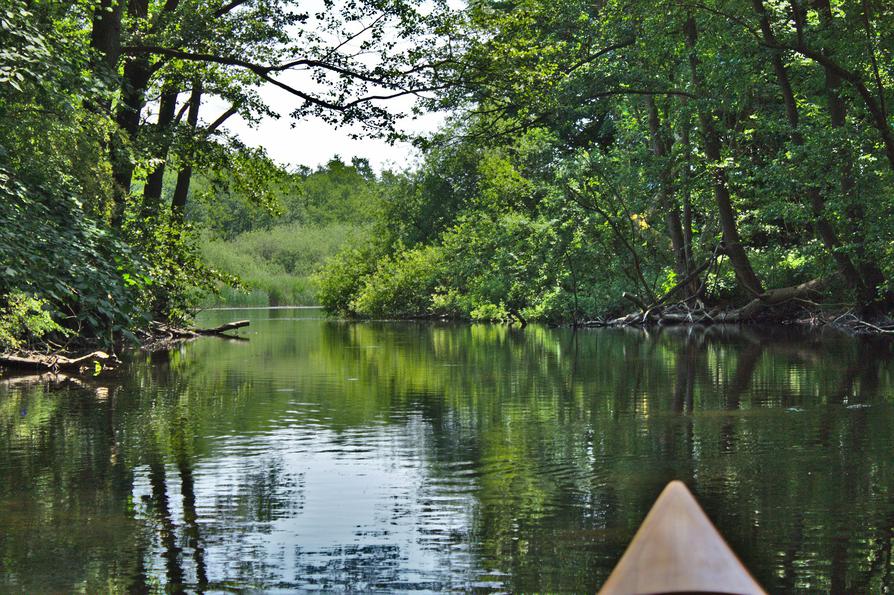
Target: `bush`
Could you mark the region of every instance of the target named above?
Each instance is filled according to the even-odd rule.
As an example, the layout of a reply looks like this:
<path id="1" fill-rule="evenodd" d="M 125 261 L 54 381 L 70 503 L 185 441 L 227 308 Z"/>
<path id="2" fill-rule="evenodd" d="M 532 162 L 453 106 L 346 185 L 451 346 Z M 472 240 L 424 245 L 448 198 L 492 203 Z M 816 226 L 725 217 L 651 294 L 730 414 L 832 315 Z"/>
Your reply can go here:
<path id="1" fill-rule="evenodd" d="M 231 241 L 206 239 L 202 242 L 201 251 L 205 261 L 215 268 L 238 277 L 245 289 L 225 288 L 216 300 L 205 300 L 208 304 L 237 306 L 298 305 L 318 305 L 319 280 L 316 275 L 326 259 L 335 254 L 347 242 L 355 243 L 368 234 L 365 229 L 350 224 L 333 224 L 320 227 L 296 224 L 288 224 L 261 231 L 254 231 L 243 234 Z"/>
<path id="2" fill-rule="evenodd" d="M 398 317 L 402 318 L 429 315 L 433 313 L 433 297 L 441 276 L 442 256 L 440 248 L 433 246 L 423 246 L 401 252 L 394 256 L 380 259 L 374 272 L 366 277 L 355 299 L 349 304 L 349 311 L 362 317 Z"/>
<path id="3" fill-rule="evenodd" d="M 442 236 L 445 272 L 445 288 L 452 297 L 448 300 L 439 299 L 438 304 L 460 310 L 459 315 L 477 320 L 506 320 L 512 312 L 518 313 L 529 306 L 544 291 L 545 273 L 550 261 L 550 249 L 554 241 L 554 235 L 548 223 L 509 213 L 494 217 L 485 214 L 464 220 Z"/>
<path id="4" fill-rule="evenodd" d="M 350 316 L 354 314 L 352 307 L 352 302 L 358 294 L 363 286 L 367 277 L 375 270 L 377 255 L 371 245 L 363 248 L 348 248 L 328 259 L 322 269 L 315 277 L 318 289 L 318 298 L 321 305 L 329 312 L 333 314 Z"/>
<path id="5" fill-rule="evenodd" d="M 71 333 L 54 321 L 48 307 L 47 301 L 29 296 L 21 292 L 14 292 L 6 297 L 6 304 L 0 308 L 0 348 L 18 349 L 27 344 L 32 344 L 37 341 L 52 333 L 67 335 Z"/>
<path id="6" fill-rule="evenodd" d="M 592 317 L 613 307 L 622 291 L 606 277 L 606 269 L 587 265 L 599 256 L 597 244 L 584 239 L 572 242 L 562 239 L 551 221 L 507 212 L 498 216 L 482 214 L 466 218 L 440 236 L 440 243 L 432 246 L 421 245 L 408 249 L 398 244 L 391 256 L 371 247 L 346 250 L 328 261 L 318 279 L 320 301 L 330 312 L 349 316 L 398 318 L 432 314 L 446 317 L 484 321 L 506 321 L 521 315 L 524 319 L 556 322 Z"/>
<path id="7" fill-rule="evenodd" d="M 103 224 L 88 216 L 71 188 L 61 182 L 48 185 L 38 182 L 25 183 L 0 166 L 0 259 L 0 295 L 23 294 L 33 296 L 53 312 L 60 324 L 87 337 L 106 338 L 138 326 L 143 318 L 145 290 L 151 280 L 142 261 Z"/>

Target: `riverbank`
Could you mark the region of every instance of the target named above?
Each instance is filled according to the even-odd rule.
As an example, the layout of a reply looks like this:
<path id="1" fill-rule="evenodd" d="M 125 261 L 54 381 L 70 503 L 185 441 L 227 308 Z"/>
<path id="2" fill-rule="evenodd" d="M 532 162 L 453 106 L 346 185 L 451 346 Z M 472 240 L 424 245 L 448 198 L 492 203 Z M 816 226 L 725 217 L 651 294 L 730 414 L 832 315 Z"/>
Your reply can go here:
<path id="1" fill-rule="evenodd" d="M 19 370 L 58 373 L 63 372 L 76 375 L 95 375 L 113 370 L 119 362 L 117 356 L 100 350 L 89 350 L 85 347 L 80 350 L 62 350 L 41 352 L 30 350 L 23 350 L 0 352 L 0 368 L 11 368 Z M 168 350 L 180 343 L 203 337 L 212 337 L 235 341 L 247 341 L 248 339 L 230 333 L 250 325 L 250 320 L 239 320 L 221 324 L 212 328 L 184 327 L 154 321 L 144 330 L 137 330 L 140 341 L 131 347 L 148 352 Z M 86 339 L 80 342 L 75 339 L 74 344 L 89 345 L 94 342 Z M 119 353 L 127 347 L 120 346 L 114 351 Z"/>
<path id="2" fill-rule="evenodd" d="M 742 308 L 734 310 L 677 307 L 656 308 L 607 319 L 599 319 L 572 324 L 573 326 L 590 327 L 621 327 L 625 326 L 648 327 L 660 326 L 733 324 L 766 326 L 798 326 L 808 328 L 830 327 L 840 331 L 855 335 L 867 334 L 894 335 L 894 320 L 889 316 L 875 317 L 871 321 L 860 317 L 851 310 L 832 313 L 806 309 L 796 312 L 767 311 L 750 317 L 742 317 Z"/>
<path id="3" fill-rule="evenodd" d="M 658 328 L 750 327 L 760 330 L 798 328 L 806 331 L 828 329 L 852 336 L 894 336 L 894 319 L 885 317 L 871 321 L 863 319 L 850 310 L 831 313 L 802 308 L 798 311 L 788 310 L 767 310 L 750 319 L 742 319 L 729 315 L 730 310 L 697 308 L 683 308 L 679 303 L 661 308 L 653 308 L 627 315 L 547 325 L 553 327 L 588 328 L 636 328 L 646 330 Z M 154 322 L 145 329 L 135 332 L 139 341 L 129 345 L 119 343 L 111 354 L 95 349 L 96 340 L 85 337 L 72 339 L 72 344 L 81 348 L 38 351 L 28 350 L 16 350 L 0 353 L 0 367 L 29 371 L 38 371 L 79 375 L 95 375 L 113 370 L 119 361 L 115 354 L 128 349 L 137 349 L 149 352 L 165 351 L 185 342 L 205 336 L 234 341 L 249 341 L 244 337 L 230 333 L 250 325 L 250 320 L 239 320 L 221 324 L 211 328 L 186 327 Z M 293 310 L 306 311 L 323 309 L 316 306 L 294 306 L 250 307 L 236 306 L 212 308 L 207 312 L 286 311 Z M 409 317 L 386 319 L 353 319 L 352 322 L 427 321 L 475 322 L 458 317 L 423 315 Z M 502 321 L 490 321 L 486 324 L 524 328 L 529 322 L 518 317 Z"/>

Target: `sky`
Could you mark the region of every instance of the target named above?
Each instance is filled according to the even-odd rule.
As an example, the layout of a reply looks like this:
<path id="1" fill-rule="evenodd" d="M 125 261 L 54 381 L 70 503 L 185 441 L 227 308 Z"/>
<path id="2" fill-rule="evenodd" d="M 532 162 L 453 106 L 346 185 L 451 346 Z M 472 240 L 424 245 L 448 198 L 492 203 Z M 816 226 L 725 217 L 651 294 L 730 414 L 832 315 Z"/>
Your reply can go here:
<path id="1" fill-rule="evenodd" d="M 354 157 L 366 158 L 375 171 L 390 169 L 400 170 L 412 165 L 418 157 L 417 151 L 408 143 L 389 144 L 383 140 L 371 138 L 355 139 L 350 137 L 351 130 L 360 131 L 359 127 L 349 127 L 336 128 L 317 118 L 308 118 L 296 122 L 288 115 L 298 100 L 287 93 L 269 85 L 261 89 L 260 95 L 282 117 L 277 120 L 268 118 L 252 129 L 242 118 L 234 117 L 227 123 L 226 130 L 235 134 L 247 145 L 264 147 L 270 157 L 279 163 L 288 166 L 304 165 L 313 168 L 326 163 L 335 155 L 339 155 L 347 163 Z M 420 117 L 416 120 L 406 119 L 400 125 L 402 130 L 417 133 L 433 132 L 443 122 L 444 116 L 440 114 L 429 114 Z M 394 108 L 400 110 L 408 105 L 395 102 Z"/>
<path id="2" fill-rule="evenodd" d="M 304 165 L 313 168 L 326 163 L 335 155 L 339 155 L 347 163 L 354 157 L 366 158 L 376 172 L 388 169 L 402 169 L 413 164 L 418 156 L 417 152 L 409 143 L 401 142 L 390 144 L 383 140 L 372 138 L 355 139 L 350 137 L 350 132 L 360 127 L 347 127 L 337 128 L 317 118 L 308 118 L 295 122 L 288 115 L 288 110 L 281 110 L 285 113 L 279 120 L 265 118 L 259 125 L 252 128 L 240 118 L 235 118 L 225 126 L 228 131 L 237 135 L 242 141 L 251 146 L 261 146 L 266 149 L 269 156 L 279 163 L 288 166 Z M 436 114 L 434 117 L 425 117 L 420 121 L 404 121 L 402 129 L 422 133 L 436 130 L 440 119 Z M 269 90 L 272 95 L 277 90 Z"/>
<path id="3" fill-rule="evenodd" d="M 265 148 L 270 158 L 287 167 L 305 166 L 315 168 L 328 162 L 333 156 L 338 155 L 347 163 L 354 157 L 366 158 L 374 170 L 379 172 L 386 169 L 401 170 L 413 165 L 420 156 L 410 143 L 389 143 L 381 139 L 369 138 L 352 139 L 351 132 L 361 133 L 361 126 L 337 128 L 318 118 L 306 118 L 297 122 L 289 115 L 302 101 L 283 89 L 268 83 L 257 90 L 261 100 L 276 113 L 280 114 L 280 119 L 266 118 L 254 127 L 237 115 L 230 118 L 222 128 L 236 135 L 249 146 Z M 371 25 L 369 17 L 363 22 L 349 22 L 337 35 L 319 28 L 316 22 L 301 26 L 315 30 L 313 34 L 322 37 L 331 36 L 331 46 L 338 46 L 340 54 L 350 55 L 354 50 L 359 61 L 370 68 L 378 62 L 375 52 L 362 51 L 361 44 L 369 34 L 350 35 L 367 29 L 365 25 Z M 433 113 L 398 121 L 398 129 L 412 134 L 428 134 L 439 128 L 446 121 L 446 113 Z M 307 70 L 295 69 L 277 74 L 276 79 L 310 93 L 326 92 Z M 203 102 L 202 121 L 213 121 L 219 113 L 226 111 L 230 105 L 208 96 Z M 415 99 L 405 96 L 377 104 L 395 112 L 409 113 Z M 321 0 L 308 0 L 301 6 L 311 14 L 315 14 L 315 10 L 326 12 L 329 7 Z M 389 51 L 395 52 L 413 44 L 412 40 L 400 40 Z M 397 41 L 396 33 L 386 28 L 383 43 Z M 458 8 L 463 4 L 458 0 L 447 0 Z M 302 37 L 296 28 L 295 39 Z"/>

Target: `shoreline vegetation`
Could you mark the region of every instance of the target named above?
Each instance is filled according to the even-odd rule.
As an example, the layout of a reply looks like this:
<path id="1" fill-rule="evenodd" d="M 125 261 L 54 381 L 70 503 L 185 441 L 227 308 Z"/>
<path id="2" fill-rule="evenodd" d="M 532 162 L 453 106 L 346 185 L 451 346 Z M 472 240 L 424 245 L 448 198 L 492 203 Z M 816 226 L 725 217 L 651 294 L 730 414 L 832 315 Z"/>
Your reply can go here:
<path id="1" fill-rule="evenodd" d="M 186 328 L 202 305 L 319 304 L 334 316 L 352 319 L 428 318 L 582 326 L 639 326 L 734 323 L 828 325 L 854 333 L 894 334 L 894 7 L 872 0 L 677 3 L 666 0 L 620 0 L 602 3 L 474 3 L 460 7 L 403 0 L 388 4 L 355 2 L 315 15 L 299 14 L 290 0 L 79 1 L 10 0 L 0 10 L 0 97 L 0 352 L 70 355 L 87 349 L 111 352 L 166 336 L 159 328 Z M 231 117 L 254 123 L 276 115 L 259 90 L 272 84 L 296 100 L 292 118 L 314 117 L 379 138 L 415 141 L 419 159 L 401 169 L 375 171 L 365 159 L 335 157 L 320 167 L 284 167 L 226 130 Z M 448 116 L 439 130 L 416 139 L 402 132 L 393 98 L 415 96 L 414 113 L 440 111 Z M 282 78 L 296 69 L 309 70 L 316 86 L 298 89 Z M 334 38 L 355 40 L 364 50 L 334 43 Z M 310 40 L 299 53 L 294 40 Z"/>

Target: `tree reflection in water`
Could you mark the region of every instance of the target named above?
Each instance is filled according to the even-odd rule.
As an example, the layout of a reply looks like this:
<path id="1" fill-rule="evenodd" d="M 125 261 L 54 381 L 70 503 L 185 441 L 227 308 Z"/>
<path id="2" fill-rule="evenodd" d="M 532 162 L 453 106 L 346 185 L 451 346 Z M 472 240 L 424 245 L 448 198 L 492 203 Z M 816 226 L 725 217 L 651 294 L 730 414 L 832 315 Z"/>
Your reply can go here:
<path id="1" fill-rule="evenodd" d="M 603 581 L 664 483 L 676 477 L 689 483 L 736 550 L 770 591 L 815 590 L 875 592 L 891 586 L 894 507 L 892 351 L 889 342 L 790 331 L 731 328 L 596 331 L 471 325 L 380 323 L 355 324 L 289 319 L 294 312 L 258 312 L 249 344 L 203 340 L 164 354 L 138 355 L 121 373 L 108 379 L 2 378 L 0 394 L 0 590 L 200 591 L 243 587 L 405 589 L 591 590 Z"/>

